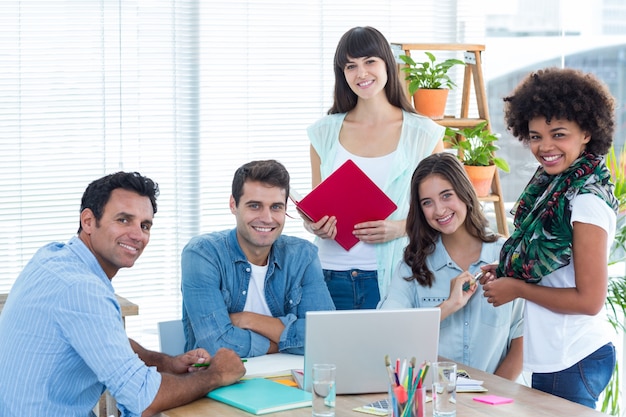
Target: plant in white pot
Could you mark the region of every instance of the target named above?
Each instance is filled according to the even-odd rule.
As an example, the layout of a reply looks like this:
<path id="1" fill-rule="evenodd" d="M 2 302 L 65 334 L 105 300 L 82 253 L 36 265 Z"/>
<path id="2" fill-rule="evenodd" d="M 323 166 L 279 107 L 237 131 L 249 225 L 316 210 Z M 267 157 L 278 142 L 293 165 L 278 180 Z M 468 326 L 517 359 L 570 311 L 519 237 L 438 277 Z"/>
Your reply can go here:
<path id="1" fill-rule="evenodd" d="M 414 61 L 412 57 L 407 55 L 400 55 L 399 57 L 407 66 L 400 69 L 406 73 L 405 80 L 409 81 L 408 87 L 409 93 L 413 97 L 415 110 L 420 113 L 434 119 L 439 119 L 443 118 L 447 98 L 449 90 L 456 86 L 448 74 L 449 70 L 456 65 L 466 65 L 463 61 L 451 58 L 441 62 L 436 62 L 435 56 L 429 52 L 425 52 L 429 60 L 421 62 Z"/>
<path id="2" fill-rule="evenodd" d="M 447 128 L 444 138 L 444 142 L 448 144 L 450 148 L 456 150 L 458 158 L 463 164 L 474 186 L 479 197 L 484 197 L 489 195 L 492 180 L 495 173 L 495 169 L 498 168 L 505 172 L 509 172 L 510 168 L 507 162 L 502 157 L 497 157 L 495 153 L 499 148 L 495 143 L 499 140 L 499 135 L 492 133 L 487 126 L 489 121 L 483 121 L 475 126 L 461 129 Z"/>

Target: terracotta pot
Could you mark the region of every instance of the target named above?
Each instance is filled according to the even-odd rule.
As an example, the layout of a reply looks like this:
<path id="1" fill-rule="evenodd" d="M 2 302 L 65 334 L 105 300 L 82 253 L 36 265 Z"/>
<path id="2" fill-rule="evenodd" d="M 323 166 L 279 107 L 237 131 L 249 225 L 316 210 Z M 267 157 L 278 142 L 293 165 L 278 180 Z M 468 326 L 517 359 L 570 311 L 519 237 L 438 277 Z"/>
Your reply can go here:
<path id="1" fill-rule="evenodd" d="M 492 182 L 493 178 L 495 174 L 496 167 L 495 165 L 485 166 L 470 166 L 464 165 L 465 170 L 479 198 L 480 197 L 486 197 L 490 194 Z"/>
<path id="2" fill-rule="evenodd" d="M 448 89 L 418 89 L 413 96 L 414 106 L 417 112 L 421 114 L 436 120 L 443 119 L 447 99 L 449 91 Z"/>

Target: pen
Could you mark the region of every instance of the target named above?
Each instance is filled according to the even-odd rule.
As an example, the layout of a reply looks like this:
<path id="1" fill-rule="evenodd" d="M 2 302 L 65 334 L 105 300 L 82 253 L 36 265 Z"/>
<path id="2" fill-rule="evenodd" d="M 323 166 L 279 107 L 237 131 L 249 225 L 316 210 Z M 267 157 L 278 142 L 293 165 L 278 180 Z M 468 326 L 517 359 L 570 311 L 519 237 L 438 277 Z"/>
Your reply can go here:
<path id="1" fill-rule="evenodd" d="M 405 380 L 407 372 L 407 361 L 405 358 L 402 362 L 402 363 L 398 376 L 400 384 L 401 385 L 405 385 Z"/>
<path id="2" fill-rule="evenodd" d="M 417 382 L 417 384 L 416 388 L 421 388 L 423 385 L 424 380 L 428 371 L 430 364 L 429 362 L 424 362 L 420 370 Z"/>
<path id="3" fill-rule="evenodd" d="M 207 362 L 203 363 L 196 363 L 190 366 L 195 367 L 208 367 L 210 366 L 210 362 Z M 246 359 L 242 359 L 242 363 L 248 362 L 247 361 Z"/>
<path id="4" fill-rule="evenodd" d="M 390 382 L 392 386 L 399 385 L 399 381 L 397 377 L 397 375 L 393 370 L 391 366 L 391 362 L 389 356 L 390 355 L 385 355 L 385 363 L 388 373 L 390 381 Z"/>
<path id="5" fill-rule="evenodd" d="M 479 271 L 469 282 L 464 283 L 462 290 L 465 291 L 469 290 L 472 285 L 481 279 L 484 274 L 484 272 L 483 271 Z"/>

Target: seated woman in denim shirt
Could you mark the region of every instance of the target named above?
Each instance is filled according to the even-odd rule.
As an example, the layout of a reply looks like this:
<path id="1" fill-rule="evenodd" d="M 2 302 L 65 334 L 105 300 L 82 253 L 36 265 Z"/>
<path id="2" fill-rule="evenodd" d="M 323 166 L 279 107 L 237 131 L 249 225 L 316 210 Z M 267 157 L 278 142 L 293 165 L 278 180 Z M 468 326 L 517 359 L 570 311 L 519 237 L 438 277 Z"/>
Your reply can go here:
<path id="1" fill-rule="evenodd" d="M 285 220 L 287 200 L 289 193 L 289 175 L 284 166 L 277 161 L 251 161 L 239 168 L 234 175 L 230 205 L 231 212 L 235 215 L 237 225 L 235 229 L 206 234 L 192 238 L 182 252 L 182 276 L 183 318 L 186 346 L 203 347 L 212 354 L 222 347 L 229 347 L 242 357 L 251 357 L 277 352 L 304 354 L 305 316 L 309 310 L 334 310 L 335 308 L 324 280 L 316 246 L 303 239 L 281 235 Z"/>
<path id="2" fill-rule="evenodd" d="M 489 304 L 482 295 L 482 289 L 473 276 L 481 270 L 481 266 L 497 261 L 504 240 L 487 230 L 488 223 L 482 211 L 474 190 L 461 164 L 453 154 L 442 153 L 429 156 L 419 163 L 411 181 L 411 203 L 407 220 L 409 243 L 404 252 L 404 260 L 395 271 L 388 294 L 381 307 L 385 309 L 404 308 L 439 307 L 441 312 L 439 355 L 460 363 L 513 380 L 518 377 L 522 369 L 523 304 L 521 300 L 496 308 Z"/>

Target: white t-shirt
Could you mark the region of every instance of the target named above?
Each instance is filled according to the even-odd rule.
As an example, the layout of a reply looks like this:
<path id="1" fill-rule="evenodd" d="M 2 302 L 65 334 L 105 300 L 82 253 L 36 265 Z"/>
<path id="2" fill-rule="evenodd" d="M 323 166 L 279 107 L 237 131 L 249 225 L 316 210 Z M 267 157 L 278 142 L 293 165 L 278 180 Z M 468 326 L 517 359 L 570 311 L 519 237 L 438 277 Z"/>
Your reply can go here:
<path id="1" fill-rule="evenodd" d="M 265 278 L 267 273 L 268 265 L 262 266 L 258 266 L 250 263 L 251 269 L 251 276 L 248 287 L 248 291 L 244 308 L 244 311 L 257 313 L 269 316 L 272 316 L 264 294 Z"/>
<path id="2" fill-rule="evenodd" d="M 562 314 L 551 311 L 527 300 L 525 304 L 524 321 L 524 370 L 537 373 L 556 372 L 569 368 L 610 341 L 612 329 L 608 321 L 604 309 L 594 316 L 575 314 Z M 609 252 L 614 238 L 616 225 L 616 215 L 603 199 L 591 194 L 584 194 L 575 197 L 572 203 L 571 223 L 578 222 L 596 225 L 607 231 L 607 256 Z M 569 264 L 544 277 L 538 284 L 527 284 L 561 288 L 575 287 L 575 276 L 573 258 Z"/>

